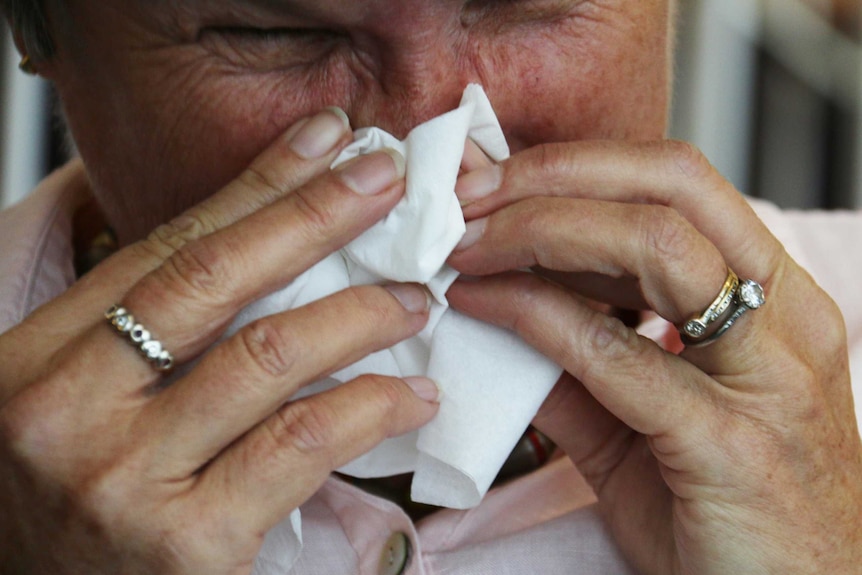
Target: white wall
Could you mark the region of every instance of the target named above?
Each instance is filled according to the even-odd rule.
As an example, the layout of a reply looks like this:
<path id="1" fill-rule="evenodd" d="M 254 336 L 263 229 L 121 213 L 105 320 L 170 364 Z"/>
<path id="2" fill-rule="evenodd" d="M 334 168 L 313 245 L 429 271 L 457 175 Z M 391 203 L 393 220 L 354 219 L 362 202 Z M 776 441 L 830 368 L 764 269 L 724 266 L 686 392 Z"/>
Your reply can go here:
<path id="1" fill-rule="evenodd" d="M 862 115 L 859 101 L 862 90 L 862 46 L 834 30 L 829 23 L 830 0 L 681 0 L 682 16 L 677 66 L 677 98 L 673 116 L 672 135 L 696 143 L 725 176 L 745 193 L 756 191 L 781 204 L 805 207 L 817 205 L 818 171 L 824 169 L 822 133 L 827 126 L 822 107 L 808 97 L 813 94 L 841 110 L 852 125 L 839 127 L 848 135 L 837 143 L 847 158 L 846 174 L 835 177 L 847 179 L 848 202 L 862 207 Z M 780 77 L 766 101 L 769 107 L 760 117 L 755 117 L 762 78 L 758 78 L 757 54 L 767 53 L 802 90 L 782 89 Z M 752 158 L 760 157 L 761 172 L 753 177 Z M 767 128 L 756 143 L 754 121 Z"/>
<path id="2" fill-rule="evenodd" d="M 2 66 L 0 76 L 0 206 L 7 206 L 23 197 L 45 174 L 47 159 L 47 123 L 51 121 L 48 109 L 48 87 L 42 79 L 24 74 L 18 70 L 19 57 L 5 26 L 0 41 L 0 60 Z"/>
<path id="3" fill-rule="evenodd" d="M 695 143 L 724 176 L 742 191 L 749 191 L 749 160 L 751 143 L 750 131 L 754 108 L 755 59 L 761 19 L 761 8 L 758 0 L 681 0 L 675 104 L 672 129 L 672 136 Z"/>

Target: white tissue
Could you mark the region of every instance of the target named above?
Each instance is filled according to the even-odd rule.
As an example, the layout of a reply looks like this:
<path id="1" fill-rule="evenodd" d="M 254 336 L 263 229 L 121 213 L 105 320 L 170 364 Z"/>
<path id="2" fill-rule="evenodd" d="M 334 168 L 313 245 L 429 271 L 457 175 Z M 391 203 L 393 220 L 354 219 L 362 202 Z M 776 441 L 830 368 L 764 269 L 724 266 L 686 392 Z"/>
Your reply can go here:
<path id="1" fill-rule="evenodd" d="M 438 416 L 418 432 L 386 441 L 339 471 L 358 477 L 378 477 L 414 471 L 411 497 L 416 501 L 454 508 L 468 508 L 479 504 L 505 460 L 559 376 L 561 369 L 508 331 L 474 320 L 448 308 L 445 293 L 458 274 L 444 263 L 465 232 L 465 222 L 454 189 L 467 136 L 477 143 L 493 160 L 500 161 L 509 156 L 506 140 L 483 89 L 474 83 L 465 89 L 460 107 L 414 128 L 403 142 L 375 127 L 357 130 L 354 142 L 333 162 L 333 167 L 354 157 L 386 147 L 397 149 L 406 159 L 406 196 L 387 216 L 339 252 L 316 265 L 284 289 L 246 308 L 232 325 L 231 333 L 254 319 L 303 305 L 350 286 L 392 281 L 425 283 L 434 297 L 429 322 L 420 334 L 385 351 L 378 352 L 303 390 L 302 395 L 317 393 L 367 372 L 397 376 L 428 375 L 442 389 Z M 292 564 L 298 542 L 282 547 L 283 555 L 265 544 L 261 554 L 270 565 L 278 554 L 284 567 Z M 289 523 L 298 529 L 297 510 Z M 266 572 L 259 560 L 260 572 Z"/>

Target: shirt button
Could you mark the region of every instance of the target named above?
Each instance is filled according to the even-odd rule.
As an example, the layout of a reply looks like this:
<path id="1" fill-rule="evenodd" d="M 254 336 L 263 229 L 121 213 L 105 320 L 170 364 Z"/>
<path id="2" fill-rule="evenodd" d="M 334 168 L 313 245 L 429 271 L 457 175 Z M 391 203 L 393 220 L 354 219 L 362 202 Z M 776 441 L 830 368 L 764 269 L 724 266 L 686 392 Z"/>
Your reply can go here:
<path id="1" fill-rule="evenodd" d="M 380 575 L 400 575 L 405 571 L 410 559 L 411 553 L 411 545 L 409 539 L 405 533 L 401 532 L 396 532 L 391 535 L 387 541 L 381 554 L 379 565 L 379 570 Z"/>

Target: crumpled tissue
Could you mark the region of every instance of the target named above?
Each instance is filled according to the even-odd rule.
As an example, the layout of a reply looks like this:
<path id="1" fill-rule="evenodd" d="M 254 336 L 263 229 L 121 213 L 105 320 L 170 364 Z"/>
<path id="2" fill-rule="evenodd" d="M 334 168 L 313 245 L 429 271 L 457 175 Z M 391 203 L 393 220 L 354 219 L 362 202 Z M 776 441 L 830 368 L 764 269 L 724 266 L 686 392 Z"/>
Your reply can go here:
<path id="1" fill-rule="evenodd" d="M 399 376 L 425 375 L 437 383 L 442 393 L 437 417 L 417 432 L 388 440 L 338 471 L 357 477 L 380 477 L 414 471 L 411 492 L 413 501 L 454 508 L 467 508 L 478 505 L 511 451 L 561 373 L 560 368 L 510 332 L 476 320 L 448 308 L 445 293 L 459 273 L 444 263 L 466 230 L 460 204 L 454 190 L 467 137 L 473 139 L 493 161 L 501 161 L 509 156 L 508 145 L 486 94 L 478 84 L 466 87 L 459 107 L 414 128 L 403 142 L 376 127 L 356 130 L 355 139 L 333 163 L 334 167 L 352 158 L 387 147 L 399 151 L 406 160 L 406 192 L 400 203 L 383 219 L 337 253 L 320 262 L 283 289 L 251 305 L 238 316 L 230 332 L 258 318 L 307 304 L 353 285 L 376 284 L 393 281 L 424 283 L 434 297 L 428 324 L 417 336 L 374 354 L 302 390 L 302 396 L 320 392 L 365 373 Z M 271 567 L 289 568 L 302 546 L 298 510 L 268 535 L 257 561 L 256 573 L 268 573 Z"/>

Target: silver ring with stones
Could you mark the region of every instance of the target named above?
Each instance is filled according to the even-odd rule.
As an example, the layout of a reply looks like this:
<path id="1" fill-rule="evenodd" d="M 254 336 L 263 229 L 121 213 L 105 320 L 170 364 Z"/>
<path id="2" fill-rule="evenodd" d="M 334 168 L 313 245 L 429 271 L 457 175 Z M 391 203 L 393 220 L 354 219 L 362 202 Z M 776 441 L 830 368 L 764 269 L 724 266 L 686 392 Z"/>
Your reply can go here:
<path id="1" fill-rule="evenodd" d="M 683 343 L 688 347 L 703 347 L 714 342 L 728 331 L 737 321 L 740 317 L 749 311 L 757 309 L 763 306 L 766 302 L 764 290 L 758 282 L 749 279 L 740 283 L 737 290 L 735 291 L 733 299 L 735 306 L 718 329 L 704 338 L 696 340 L 683 336 Z"/>
<path id="2" fill-rule="evenodd" d="M 159 372 L 166 372 L 172 369 L 174 365 L 173 356 L 163 346 L 142 324 L 136 322 L 134 316 L 126 309 L 118 305 L 114 305 L 104 313 L 106 320 L 115 328 L 116 332 L 124 336 L 130 344 L 137 348 L 143 357 Z"/>
<path id="3" fill-rule="evenodd" d="M 706 338 L 710 327 L 714 323 L 727 312 L 732 303 L 739 286 L 739 277 L 728 267 L 726 279 L 720 291 L 713 301 L 704 311 L 689 318 L 679 329 L 681 336 L 693 342 L 697 342 Z"/>

